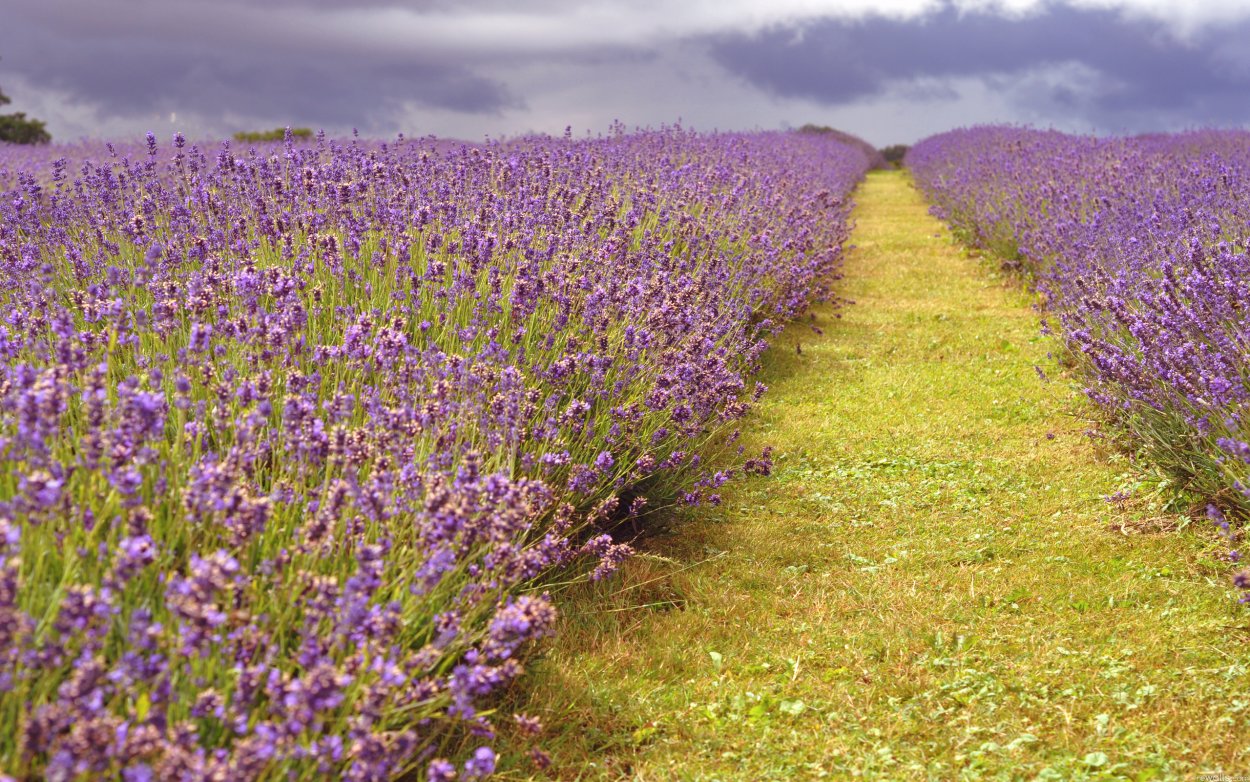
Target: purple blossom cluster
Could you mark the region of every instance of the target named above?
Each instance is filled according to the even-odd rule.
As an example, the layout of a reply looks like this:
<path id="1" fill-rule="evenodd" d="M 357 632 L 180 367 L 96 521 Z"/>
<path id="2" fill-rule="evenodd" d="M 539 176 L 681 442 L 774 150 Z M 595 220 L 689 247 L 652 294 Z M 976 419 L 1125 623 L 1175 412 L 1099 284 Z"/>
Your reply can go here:
<path id="1" fill-rule="evenodd" d="M 558 571 L 606 578 L 630 551 L 606 533 L 610 525 L 676 498 L 708 502 L 731 472 L 707 457 L 734 446 L 734 426 L 764 389 L 751 381 L 769 336 L 816 301 L 831 299 L 848 227 L 848 194 L 868 165 L 860 151 L 820 137 L 779 133 L 699 135 L 676 128 L 627 135 L 618 128 L 606 138 L 537 138 L 475 146 L 425 140 L 288 142 L 247 149 L 160 143 L 0 152 L 0 767 L 13 778 L 163 780 L 481 778 L 494 772 L 493 699 L 520 674 L 527 647 L 553 631 L 557 614 L 545 586 Z"/>
<path id="2" fill-rule="evenodd" d="M 1086 393 L 1129 441 L 1210 506 L 1211 517 L 1224 524 L 1226 511 L 1244 520 L 1250 512 L 1250 238 L 1250 132 L 1206 131 L 1124 138 L 1094 138 L 1006 127 L 982 127 L 934 136 L 911 148 L 907 161 L 938 215 L 976 244 L 987 247 L 1033 276 L 1044 299 L 1048 328 L 1057 331 L 1086 382 Z M 1250 572 L 1236 577 L 1238 587 L 1250 586 Z"/>

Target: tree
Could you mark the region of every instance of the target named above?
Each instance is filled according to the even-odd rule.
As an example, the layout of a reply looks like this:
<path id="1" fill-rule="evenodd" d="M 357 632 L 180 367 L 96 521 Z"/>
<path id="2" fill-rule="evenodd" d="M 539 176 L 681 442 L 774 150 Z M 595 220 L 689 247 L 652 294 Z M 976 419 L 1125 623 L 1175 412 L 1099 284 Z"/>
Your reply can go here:
<path id="1" fill-rule="evenodd" d="M 44 122 L 28 117 L 22 111 L 8 114 L 0 114 L 0 142 L 5 142 L 21 144 L 40 144 L 50 142 L 51 137 L 47 130 Z M 8 105 L 12 100 L 0 90 L 0 106 Z"/>
<path id="2" fill-rule="evenodd" d="M 233 133 L 233 139 L 242 142 L 284 141 L 288 131 L 293 139 L 310 139 L 313 134 L 312 128 L 298 127 L 296 128 L 278 128 L 266 131 L 244 131 Z"/>
<path id="3" fill-rule="evenodd" d="M 896 167 L 902 167 L 903 160 L 910 147 L 904 144 L 895 144 L 882 148 L 880 151 L 886 161 Z"/>

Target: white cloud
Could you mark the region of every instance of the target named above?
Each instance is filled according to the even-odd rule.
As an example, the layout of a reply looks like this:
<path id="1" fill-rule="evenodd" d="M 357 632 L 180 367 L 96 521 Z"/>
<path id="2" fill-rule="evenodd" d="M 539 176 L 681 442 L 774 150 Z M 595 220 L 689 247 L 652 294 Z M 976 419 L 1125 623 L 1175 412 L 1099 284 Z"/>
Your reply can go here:
<path id="1" fill-rule="evenodd" d="M 1250 0 L 1065 0 L 1065 4 L 1083 9 L 1118 10 L 1129 16 L 1163 21 L 1176 26 L 1177 32 L 1188 35 L 1196 32 L 1205 27 L 1241 21 L 1250 19 Z"/>

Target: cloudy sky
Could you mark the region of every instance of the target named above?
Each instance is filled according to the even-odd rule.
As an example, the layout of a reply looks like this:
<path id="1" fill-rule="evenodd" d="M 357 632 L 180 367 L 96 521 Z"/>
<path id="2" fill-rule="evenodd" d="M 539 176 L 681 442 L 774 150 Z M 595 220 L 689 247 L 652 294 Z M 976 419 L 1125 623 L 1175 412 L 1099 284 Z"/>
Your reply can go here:
<path id="1" fill-rule="evenodd" d="M 384 137 L 398 132 L 477 139 L 529 132 L 603 132 L 617 118 L 630 126 L 680 122 L 703 130 L 788 127 L 810 122 L 846 129 L 879 145 L 910 141 L 951 127 L 982 122 L 1026 123 L 1078 131 L 1116 132 L 1250 125 L 1250 0 L 392 0 L 0 0 L 0 86 L 17 109 L 45 120 L 56 138 L 135 137 L 150 129 L 164 136 L 177 130 L 199 138 L 287 124 Z"/>

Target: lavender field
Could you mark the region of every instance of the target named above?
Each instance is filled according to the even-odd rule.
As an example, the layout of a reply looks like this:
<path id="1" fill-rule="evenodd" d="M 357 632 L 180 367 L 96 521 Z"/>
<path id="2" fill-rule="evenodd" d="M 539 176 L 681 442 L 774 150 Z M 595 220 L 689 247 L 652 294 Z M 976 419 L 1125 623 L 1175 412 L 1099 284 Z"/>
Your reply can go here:
<path id="1" fill-rule="evenodd" d="M 287 136 L 285 142 L 189 142 L 182 138 L 0 148 L 0 756 L 0 780 L 153 780 L 651 778 L 796 779 L 811 772 L 879 779 L 1017 774 L 1078 779 L 1236 769 L 1243 760 L 1245 656 L 1226 629 L 1245 625 L 1238 548 L 1250 504 L 1249 335 L 1249 134 L 1227 130 L 1109 139 L 995 126 L 943 133 L 913 146 L 901 173 L 833 131 L 698 133 L 674 127 L 628 133 L 618 125 L 606 137 L 530 136 L 490 143 Z M 1009 272 L 1006 286 L 963 251 L 975 245 Z M 987 738 L 969 755 L 960 724 L 975 719 Z M 1169 476 L 1150 498 L 1134 496 L 1153 469 Z M 1075 379 L 1087 402 L 1050 376 Z"/>
<path id="2" fill-rule="evenodd" d="M 548 591 L 571 579 L 604 579 L 630 552 L 609 533 L 666 505 L 718 504 L 718 488 L 739 471 L 768 472 L 769 455 L 742 451 L 735 426 L 766 390 L 751 378 L 772 335 L 817 302 L 831 302 L 848 233 L 849 193 L 868 167 L 862 151 L 809 134 L 704 134 L 668 129 L 585 140 L 538 138 L 473 146 L 426 140 L 326 140 L 248 146 L 171 141 L 0 149 L 0 728 L 0 767 L 13 778 L 163 780 L 478 778 L 493 773 L 497 698 L 520 676 L 530 643 L 551 633 L 557 615 Z"/>
<path id="3" fill-rule="evenodd" d="M 1143 450 L 1233 538 L 1226 513 L 1244 518 L 1250 507 L 1250 374 L 1246 371 L 1250 345 L 1250 233 L 1245 216 L 1250 214 L 1250 132 L 1208 131 L 1120 138 L 1099 138 L 1003 127 L 983 127 L 937 135 L 913 147 L 908 158 L 919 186 L 934 203 L 934 212 L 964 236 L 1031 274 L 1042 296 L 1046 325 L 1057 332 L 1084 381 L 1085 391 L 1131 450 Z M 1236 576 L 1238 587 L 1250 588 L 1250 572 Z"/>
<path id="4" fill-rule="evenodd" d="M 1250 0 L 714 0 L 364 0 L 0 0 L 0 782 L 1112 782 L 1250 780 L 1250 74 Z"/>

